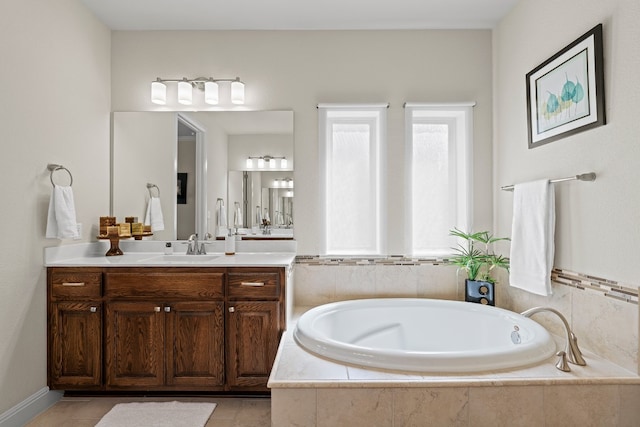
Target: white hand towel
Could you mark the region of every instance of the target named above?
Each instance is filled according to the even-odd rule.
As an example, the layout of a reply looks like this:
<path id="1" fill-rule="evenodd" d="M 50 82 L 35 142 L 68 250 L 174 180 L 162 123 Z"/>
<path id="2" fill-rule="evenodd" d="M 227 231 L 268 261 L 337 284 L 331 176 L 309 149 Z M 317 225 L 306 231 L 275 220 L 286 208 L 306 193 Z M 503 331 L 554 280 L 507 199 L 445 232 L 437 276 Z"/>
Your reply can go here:
<path id="1" fill-rule="evenodd" d="M 74 200 L 72 188 L 69 186 L 60 186 L 54 185 L 50 199 L 47 222 L 46 233 L 46 238 L 71 239 L 79 239 Z"/>
<path id="2" fill-rule="evenodd" d="M 160 197 L 151 197 L 148 204 L 145 217 L 144 225 L 151 225 L 152 232 L 160 231 L 164 230 L 164 223 L 160 200 Z"/>
<path id="3" fill-rule="evenodd" d="M 261 225 L 262 225 L 263 220 L 262 216 L 262 212 L 260 208 L 260 206 L 256 206 L 256 225 L 260 226 Z"/>
<path id="4" fill-rule="evenodd" d="M 552 294 L 551 281 L 551 271 L 553 267 L 554 255 L 555 209 L 554 185 L 547 180 L 543 180 L 521 184 L 514 185 L 513 217 L 510 256 L 510 282 L 511 286 L 525 290 L 535 294 L 547 296 Z"/>
<path id="5" fill-rule="evenodd" d="M 218 208 L 217 217 L 217 226 L 222 228 L 223 227 L 227 227 L 226 209 L 225 208 L 224 203 L 220 203 Z"/>
<path id="6" fill-rule="evenodd" d="M 234 227 L 237 228 L 242 228 L 243 226 L 243 222 L 242 211 L 238 202 L 235 202 L 234 221 Z"/>

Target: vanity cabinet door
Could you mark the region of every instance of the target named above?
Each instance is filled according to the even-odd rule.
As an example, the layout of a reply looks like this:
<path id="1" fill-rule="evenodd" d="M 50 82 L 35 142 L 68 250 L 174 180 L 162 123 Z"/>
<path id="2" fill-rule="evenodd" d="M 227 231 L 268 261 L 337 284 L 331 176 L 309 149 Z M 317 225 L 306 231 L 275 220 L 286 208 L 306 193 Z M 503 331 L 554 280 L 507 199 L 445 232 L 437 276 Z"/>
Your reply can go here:
<path id="1" fill-rule="evenodd" d="M 49 385 L 51 389 L 91 389 L 100 388 L 102 379 L 102 304 L 98 302 L 66 302 L 51 303 L 49 317 Z"/>
<path id="2" fill-rule="evenodd" d="M 112 389 L 117 389 L 118 387 L 141 388 L 160 386 L 164 385 L 164 338 L 165 334 L 163 305 L 155 302 L 110 302 L 106 303 L 106 340 L 105 344 L 106 378 L 106 387 Z"/>
<path id="3" fill-rule="evenodd" d="M 227 316 L 227 383 L 230 389 L 255 390 L 265 390 L 266 386 L 275 358 L 280 337 L 280 303 L 276 301 L 233 301 L 228 303 Z"/>
<path id="4" fill-rule="evenodd" d="M 224 317 L 223 312 L 224 302 L 178 302 L 165 305 L 166 328 L 166 355 L 167 385 L 187 388 L 224 386 Z"/>

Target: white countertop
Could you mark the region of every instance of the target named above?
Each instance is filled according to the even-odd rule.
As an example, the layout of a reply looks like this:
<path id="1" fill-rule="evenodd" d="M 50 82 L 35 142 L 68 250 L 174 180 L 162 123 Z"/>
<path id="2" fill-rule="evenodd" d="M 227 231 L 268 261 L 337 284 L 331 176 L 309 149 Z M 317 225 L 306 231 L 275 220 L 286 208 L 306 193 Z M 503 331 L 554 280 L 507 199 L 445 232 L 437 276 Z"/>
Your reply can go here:
<path id="1" fill-rule="evenodd" d="M 186 246 L 179 244 L 174 244 L 175 250 L 172 255 L 165 255 L 157 241 L 154 245 L 127 244 L 119 246 L 124 250 L 124 255 L 114 256 L 104 256 L 109 246 L 103 242 L 92 243 L 45 248 L 45 266 L 50 267 L 192 267 L 291 267 L 295 259 L 295 251 L 286 251 L 291 248 L 286 246 L 274 247 L 283 251 L 272 251 L 274 246 L 264 246 L 265 251 L 255 251 L 256 247 L 246 247 L 247 251 L 238 252 L 234 255 L 226 255 L 214 244 L 206 255 L 185 255 Z"/>

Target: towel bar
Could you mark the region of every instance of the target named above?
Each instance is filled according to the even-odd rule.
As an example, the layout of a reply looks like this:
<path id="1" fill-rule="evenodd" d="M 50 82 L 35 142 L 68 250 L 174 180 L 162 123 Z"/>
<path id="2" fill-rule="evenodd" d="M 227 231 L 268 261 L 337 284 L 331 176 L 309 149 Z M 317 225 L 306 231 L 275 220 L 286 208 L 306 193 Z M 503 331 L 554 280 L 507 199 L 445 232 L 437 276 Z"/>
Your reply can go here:
<path id="1" fill-rule="evenodd" d="M 596 181 L 596 175 L 593 171 L 588 173 L 586 173 L 564 178 L 553 179 L 548 182 L 552 183 L 556 183 L 560 182 L 576 180 L 583 181 Z M 513 191 L 515 185 L 509 185 L 501 187 L 502 190 L 507 191 Z"/>
<path id="2" fill-rule="evenodd" d="M 53 180 L 53 173 L 56 171 L 60 170 L 64 170 L 69 174 L 70 180 L 69 186 L 72 186 L 73 182 L 73 177 L 70 171 L 65 167 L 61 165 L 55 164 L 49 164 L 48 163 L 47 168 L 50 172 L 50 181 L 55 188 L 55 184 Z"/>

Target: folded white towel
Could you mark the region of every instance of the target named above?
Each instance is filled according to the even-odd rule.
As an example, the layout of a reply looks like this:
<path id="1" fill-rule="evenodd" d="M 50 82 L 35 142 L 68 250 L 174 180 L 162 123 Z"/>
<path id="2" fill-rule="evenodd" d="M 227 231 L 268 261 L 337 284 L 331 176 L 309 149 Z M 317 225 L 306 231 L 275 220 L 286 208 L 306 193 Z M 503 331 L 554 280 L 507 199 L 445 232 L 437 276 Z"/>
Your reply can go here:
<path id="1" fill-rule="evenodd" d="M 79 239 L 74 200 L 72 188 L 69 186 L 60 186 L 54 185 L 50 199 L 47 222 L 46 233 L 46 238 L 71 239 Z"/>
<path id="2" fill-rule="evenodd" d="M 147 225 L 151 225 L 152 232 L 160 231 L 164 230 L 164 223 L 160 200 L 160 197 L 150 197 L 146 212 L 144 224 Z"/>
<path id="3" fill-rule="evenodd" d="M 554 255 L 555 209 L 554 185 L 547 180 L 514 185 L 513 215 L 510 257 L 510 285 L 540 295 L 548 296 L 552 294 L 551 281 L 551 271 L 553 267 Z"/>

